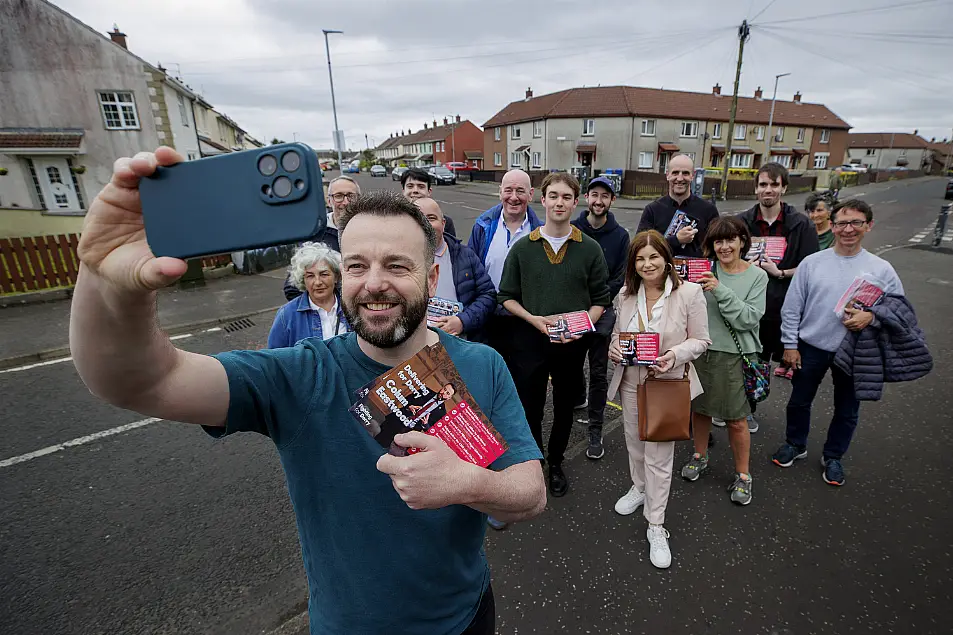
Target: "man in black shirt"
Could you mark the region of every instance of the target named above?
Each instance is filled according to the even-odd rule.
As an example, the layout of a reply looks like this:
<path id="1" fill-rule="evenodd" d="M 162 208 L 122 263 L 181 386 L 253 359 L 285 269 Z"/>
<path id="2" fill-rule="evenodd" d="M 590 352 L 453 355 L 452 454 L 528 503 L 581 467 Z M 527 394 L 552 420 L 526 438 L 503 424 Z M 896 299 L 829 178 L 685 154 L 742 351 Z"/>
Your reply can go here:
<path id="1" fill-rule="evenodd" d="M 669 194 L 658 199 L 645 207 L 638 226 L 637 232 L 654 229 L 665 235 L 676 213 L 680 211 L 685 213 L 690 221 L 694 221 L 695 227 L 687 226 L 666 238 L 675 256 L 690 257 L 703 257 L 702 247 L 708 226 L 719 214 L 714 205 L 691 193 L 691 187 L 694 171 L 693 161 L 686 155 L 677 155 L 671 159 L 666 177 L 669 185 Z"/>

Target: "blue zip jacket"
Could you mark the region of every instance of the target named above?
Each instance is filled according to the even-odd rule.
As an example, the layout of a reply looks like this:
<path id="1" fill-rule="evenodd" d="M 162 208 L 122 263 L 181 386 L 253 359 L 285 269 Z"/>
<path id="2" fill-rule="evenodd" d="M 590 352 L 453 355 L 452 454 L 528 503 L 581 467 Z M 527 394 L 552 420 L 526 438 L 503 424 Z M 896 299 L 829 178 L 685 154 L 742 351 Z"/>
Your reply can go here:
<path id="1" fill-rule="evenodd" d="M 485 264 L 487 253 L 502 214 L 503 204 L 501 203 L 489 209 L 476 219 L 469 238 L 468 245 L 479 258 L 480 262 Z M 544 224 L 533 211 L 531 207 L 527 207 L 527 216 L 530 222 L 531 230 L 539 227 Z"/>
<path id="2" fill-rule="evenodd" d="M 292 300 L 278 310 L 268 337 L 268 348 L 275 348 L 293 347 L 298 341 L 313 337 L 324 340 L 324 335 L 320 317 L 317 311 L 311 310 L 308 293 L 303 293 L 296 298 Z M 338 309 L 337 316 L 339 327 L 334 335 L 348 333 L 351 329 L 343 312 L 340 294 L 336 293 Z"/>
<path id="3" fill-rule="evenodd" d="M 458 315 L 463 325 L 464 333 L 471 334 L 481 329 L 484 325 L 489 315 L 493 313 L 497 305 L 495 288 L 481 261 L 472 249 L 453 236 L 444 233 L 444 239 L 448 245 L 453 271 L 454 285 L 458 301 L 464 305 L 464 310 Z"/>

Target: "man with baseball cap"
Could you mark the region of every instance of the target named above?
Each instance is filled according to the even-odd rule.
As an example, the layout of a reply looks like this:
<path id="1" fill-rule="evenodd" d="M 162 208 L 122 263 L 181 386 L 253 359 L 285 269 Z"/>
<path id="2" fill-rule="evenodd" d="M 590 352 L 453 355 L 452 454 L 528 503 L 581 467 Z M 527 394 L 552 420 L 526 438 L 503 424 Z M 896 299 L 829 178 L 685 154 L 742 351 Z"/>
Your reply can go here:
<path id="1" fill-rule="evenodd" d="M 586 199 L 588 207 L 571 223 L 585 234 L 598 242 L 602 249 L 609 274 L 610 301 L 614 299 L 623 286 L 630 240 L 627 230 L 619 224 L 610 209 L 616 198 L 613 182 L 601 176 L 591 180 L 587 186 Z M 600 459 L 604 454 L 602 434 L 607 397 L 608 381 L 607 376 L 609 347 L 612 331 L 616 317 L 613 307 L 609 305 L 595 325 L 596 331 L 589 336 L 588 345 L 589 376 L 588 399 L 586 399 L 586 384 L 584 376 L 580 378 L 580 401 L 588 404 L 589 431 L 589 443 L 586 454 L 589 459 Z"/>

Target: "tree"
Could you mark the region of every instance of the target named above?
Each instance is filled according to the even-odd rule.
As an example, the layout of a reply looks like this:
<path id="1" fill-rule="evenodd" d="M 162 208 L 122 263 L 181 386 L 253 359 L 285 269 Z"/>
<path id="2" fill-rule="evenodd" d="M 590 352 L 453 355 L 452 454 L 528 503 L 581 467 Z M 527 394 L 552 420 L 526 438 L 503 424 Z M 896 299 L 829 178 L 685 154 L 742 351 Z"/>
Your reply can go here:
<path id="1" fill-rule="evenodd" d="M 373 150 L 368 149 L 361 152 L 360 157 L 360 165 L 361 169 L 367 169 L 376 162 L 376 156 Z"/>
<path id="2" fill-rule="evenodd" d="M 271 145 L 272 145 L 282 144 L 286 142 L 283 140 L 281 140 L 276 137 L 271 140 Z"/>

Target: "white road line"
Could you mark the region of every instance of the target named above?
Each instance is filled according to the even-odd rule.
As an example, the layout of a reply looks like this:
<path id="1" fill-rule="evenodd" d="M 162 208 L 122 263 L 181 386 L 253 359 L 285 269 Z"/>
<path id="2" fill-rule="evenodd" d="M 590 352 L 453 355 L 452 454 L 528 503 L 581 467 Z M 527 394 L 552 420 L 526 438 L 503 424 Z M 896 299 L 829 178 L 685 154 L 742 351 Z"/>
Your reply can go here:
<path id="1" fill-rule="evenodd" d="M 895 203 L 898 201 L 895 199 L 893 200 L 884 201 L 883 203 L 880 203 L 884 205 Z"/>
<path id="2" fill-rule="evenodd" d="M 4 373 L 15 372 L 32 369 L 33 368 L 46 366 L 66 362 L 72 361 L 72 357 L 63 357 L 65 358 L 60 358 L 36 363 L 7 369 L 0 370 L 0 374 Z"/>
<path id="3" fill-rule="evenodd" d="M 439 203 L 457 206 L 463 208 L 481 212 L 486 211 L 487 208 L 479 208 L 470 206 L 462 203 L 446 201 L 434 199 Z"/>
<path id="4" fill-rule="evenodd" d="M 170 342 L 171 341 L 189 338 L 193 336 L 192 334 L 188 333 L 184 334 L 181 334 L 169 337 Z"/>
<path id="5" fill-rule="evenodd" d="M 0 468 L 5 468 L 64 450 L 68 448 L 87 444 L 100 439 L 115 435 L 161 421 L 159 418 L 148 418 L 71 440 L 32 452 L 2 460 L 0 460 Z"/>

